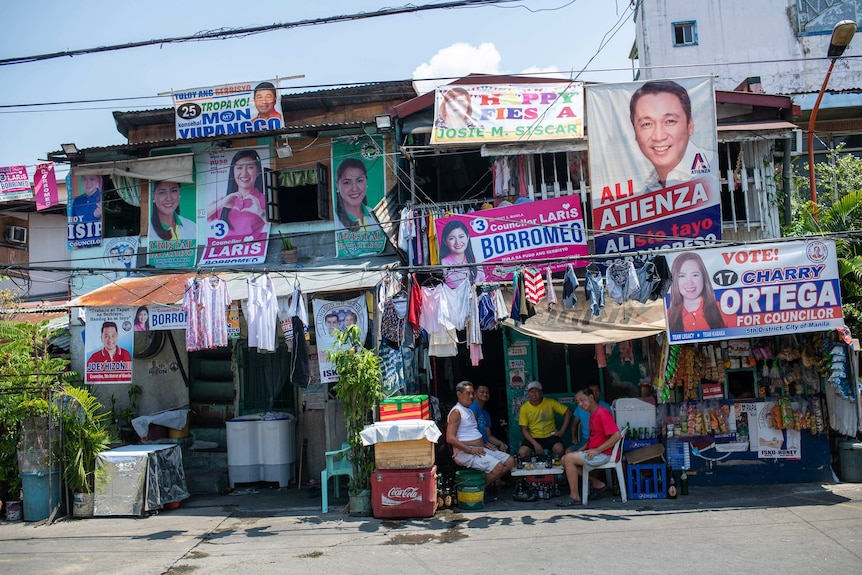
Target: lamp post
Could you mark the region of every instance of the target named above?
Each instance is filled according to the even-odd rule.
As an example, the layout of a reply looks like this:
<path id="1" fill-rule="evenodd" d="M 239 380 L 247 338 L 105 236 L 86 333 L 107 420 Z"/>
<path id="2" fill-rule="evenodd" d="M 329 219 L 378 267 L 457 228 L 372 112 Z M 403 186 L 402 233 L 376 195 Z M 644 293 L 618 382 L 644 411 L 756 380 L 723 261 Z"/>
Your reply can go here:
<path id="1" fill-rule="evenodd" d="M 808 148 L 809 170 L 811 202 L 814 206 L 814 218 L 817 219 L 817 197 L 815 175 L 814 152 L 814 129 L 817 113 L 823 96 L 836 61 L 844 52 L 856 33 L 857 25 L 855 21 L 849 20 L 844 20 L 837 23 L 833 28 L 830 45 L 826 56 L 831 59 L 830 65 L 815 103 L 810 116 L 808 131 Z"/>

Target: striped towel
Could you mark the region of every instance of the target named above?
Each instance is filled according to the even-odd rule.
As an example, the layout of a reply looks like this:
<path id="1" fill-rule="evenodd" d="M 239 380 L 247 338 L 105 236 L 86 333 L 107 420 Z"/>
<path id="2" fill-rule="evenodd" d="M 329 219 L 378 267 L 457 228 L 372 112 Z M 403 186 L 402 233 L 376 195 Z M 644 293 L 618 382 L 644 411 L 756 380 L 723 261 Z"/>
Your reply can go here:
<path id="1" fill-rule="evenodd" d="M 540 301 L 546 297 L 546 291 L 544 281 L 541 272 L 534 268 L 526 268 L 524 271 L 525 295 L 527 300 L 534 305 L 537 305 Z"/>

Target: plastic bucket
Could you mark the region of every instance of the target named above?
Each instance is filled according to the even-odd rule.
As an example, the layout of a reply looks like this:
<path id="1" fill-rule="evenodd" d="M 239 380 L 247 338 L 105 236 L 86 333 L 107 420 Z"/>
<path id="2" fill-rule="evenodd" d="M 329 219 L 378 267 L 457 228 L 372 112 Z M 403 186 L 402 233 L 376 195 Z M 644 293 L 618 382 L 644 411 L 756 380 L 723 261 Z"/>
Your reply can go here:
<path id="1" fill-rule="evenodd" d="M 862 483 L 862 443 L 858 442 L 845 441 L 839 443 L 839 459 L 841 480 L 845 482 Z"/>
<path id="2" fill-rule="evenodd" d="M 482 509 L 484 505 L 484 495 L 485 475 L 483 472 L 475 470 L 462 470 L 456 472 L 456 480 L 458 503 L 458 507 L 464 510 L 475 510 Z"/>
<path id="3" fill-rule="evenodd" d="M 73 518 L 92 518 L 94 514 L 94 495 L 91 493 L 85 493 L 77 492 L 73 494 Z"/>
<path id="4" fill-rule="evenodd" d="M 23 503 L 23 520 L 32 522 L 44 520 L 49 517 L 54 509 L 60 502 L 61 475 L 59 471 L 34 472 L 18 474 L 22 481 Z"/>
<path id="5" fill-rule="evenodd" d="M 6 508 L 6 521 L 20 521 L 22 518 L 22 502 L 19 500 L 11 500 L 5 502 Z"/>

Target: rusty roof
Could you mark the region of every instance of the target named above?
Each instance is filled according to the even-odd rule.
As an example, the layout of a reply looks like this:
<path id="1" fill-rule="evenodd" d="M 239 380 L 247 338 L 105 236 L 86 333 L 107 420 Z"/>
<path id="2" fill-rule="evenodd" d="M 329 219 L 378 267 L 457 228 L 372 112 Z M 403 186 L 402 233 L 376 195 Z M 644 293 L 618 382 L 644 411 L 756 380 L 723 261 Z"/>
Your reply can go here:
<path id="1" fill-rule="evenodd" d="M 124 306 L 157 305 L 175 305 L 182 301 L 184 292 L 185 282 L 190 278 L 194 277 L 195 273 L 179 273 L 145 277 L 135 277 L 123 278 L 113 283 L 76 298 L 69 302 L 70 307 Z"/>

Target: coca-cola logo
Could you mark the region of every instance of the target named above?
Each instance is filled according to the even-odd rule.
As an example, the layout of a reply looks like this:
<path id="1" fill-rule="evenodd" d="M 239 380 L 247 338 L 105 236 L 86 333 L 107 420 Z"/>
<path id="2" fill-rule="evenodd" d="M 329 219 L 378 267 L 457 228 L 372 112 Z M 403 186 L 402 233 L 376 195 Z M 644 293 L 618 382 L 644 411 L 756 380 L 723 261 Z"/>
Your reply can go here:
<path id="1" fill-rule="evenodd" d="M 419 494 L 419 488 L 414 486 L 410 487 L 393 487 L 388 491 L 387 496 L 392 499 L 412 499 L 416 498 Z"/>

